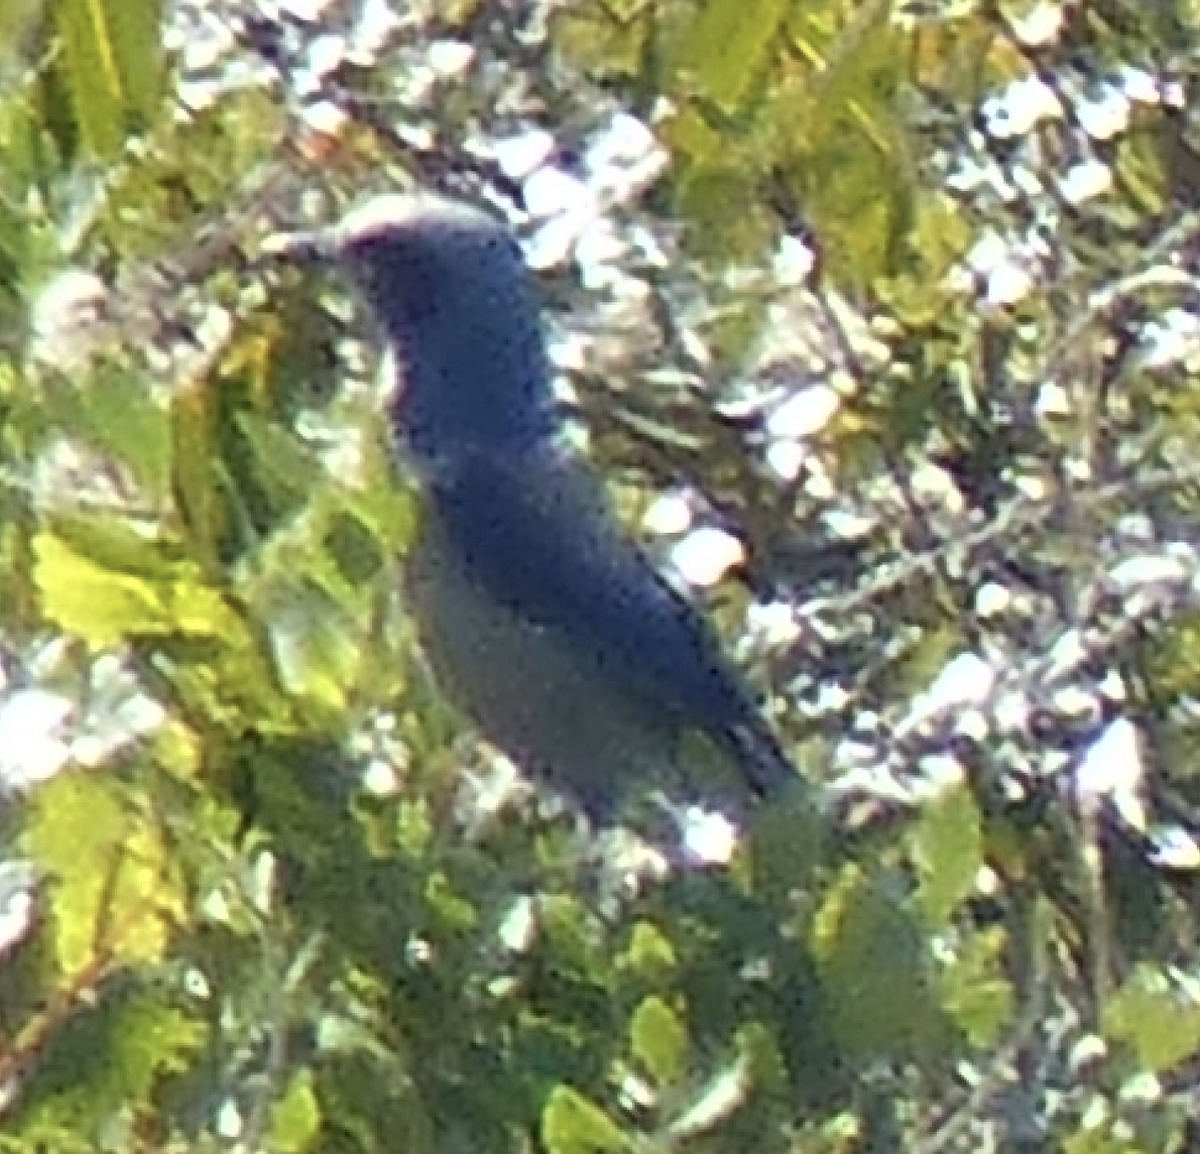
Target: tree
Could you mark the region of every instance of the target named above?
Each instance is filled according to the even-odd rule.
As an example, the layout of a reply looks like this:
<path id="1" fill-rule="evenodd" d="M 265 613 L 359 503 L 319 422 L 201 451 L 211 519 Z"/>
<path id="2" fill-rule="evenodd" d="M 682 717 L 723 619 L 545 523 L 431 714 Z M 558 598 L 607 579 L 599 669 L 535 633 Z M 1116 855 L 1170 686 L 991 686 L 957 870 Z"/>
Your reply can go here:
<path id="1" fill-rule="evenodd" d="M 0 772 L 8 797 L 0 974 L 1 1149 L 530 1149 L 831 1149 L 851 1143 L 976 1149 L 984 1144 L 1168 1150 L 1188 1140 L 1198 1047 L 1189 750 L 1196 573 L 1190 381 L 1197 339 L 1189 184 L 1194 29 L 1172 5 L 994 6 L 494 2 L 390 13 L 328 5 L 319 17 L 230 5 L 65 2 L 7 8 L 0 137 L 4 448 L 0 558 L 6 680 L 0 706 Z M 814 797 L 761 812 L 728 868 L 591 871 L 570 818 L 513 788 L 425 679 L 393 578 L 412 510 L 379 428 L 371 336 L 340 287 L 260 260 L 269 232 L 333 218 L 357 195 L 419 184 L 485 197 L 516 222 L 544 278 L 565 383 L 624 508 L 685 571 L 714 528 L 744 556 L 705 597 L 770 699 Z"/>

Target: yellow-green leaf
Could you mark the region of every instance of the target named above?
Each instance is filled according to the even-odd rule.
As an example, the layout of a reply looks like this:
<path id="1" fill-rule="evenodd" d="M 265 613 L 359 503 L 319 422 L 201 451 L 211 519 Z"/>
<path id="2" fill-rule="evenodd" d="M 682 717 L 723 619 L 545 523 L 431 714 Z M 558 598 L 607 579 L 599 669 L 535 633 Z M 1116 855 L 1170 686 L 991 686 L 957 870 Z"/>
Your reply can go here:
<path id="1" fill-rule="evenodd" d="M 752 86 L 756 85 L 789 7 L 787 0 L 707 0 L 691 26 L 681 48 L 678 65 L 704 97 L 730 107 L 740 102 Z"/>
<path id="2" fill-rule="evenodd" d="M 633 929 L 628 949 L 621 958 L 621 964 L 634 973 L 645 977 L 666 976 L 675 970 L 678 961 L 674 945 L 655 924 L 641 920 Z"/>
<path id="3" fill-rule="evenodd" d="M 64 973 L 76 974 L 101 955 L 115 963 L 160 959 L 172 929 L 186 917 L 182 889 L 159 830 L 146 813 L 126 803 L 116 779 L 99 773 L 71 772 L 44 784 L 31 798 L 20 849 L 46 871 L 53 884 L 51 905 L 52 935 L 58 963 Z"/>
<path id="4" fill-rule="evenodd" d="M 634 1056 L 660 1085 L 668 1085 L 677 1081 L 684 1072 L 688 1051 L 688 1033 L 685 1025 L 674 1011 L 661 997 L 653 996 L 643 1000 L 634 1013 L 630 1027 L 631 1043 Z"/>
<path id="5" fill-rule="evenodd" d="M 79 128 L 82 147 L 94 156 L 109 157 L 118 152 L 132 132 L 138 131 L 150 121 L 163 89 L 163 63 L 159 35 L 162 14 L 160 0 L 58 0 L 50 7 L 64 50 L 59 66 Z"/>
<path id="6" fill-rule="evenodd" d="M 271 1128 L 271 1148 L 285 1152 L 306 1150 L 316 1137 L 320 1128 L 321 1118 L 320 1105 L 315 1092 L 312 1071 L 304 1068 L 294 1076 L 282 1100 L 276 1103 L 272 1112 Z"/>
<path id="7" fill-rule="evenodd" d="M 150 577 L 110 569 L 77 551 L 58 535 L 42 532 L 34 540 L 35 578 L 44 614 L 62 628 L 98 647 L 110 646 L 131 636 L 176 633 L 197 636 L 229 637 L 240 624 L 220 592 L 204 582 L 197 567 L 187 562 L 171 562 L 165 573 Z"/>
<path id="8" fill-rule="evenodd" d="M 937 927 L 945 925 L 961 902 L 974 892 L 983 862 L 983 839 L 978 808 L 965 784 L 945 792 L 934 804 L 925 808 L 916 828 L 913 853 L 919 876 L 918 900 L 931 925 Z"/>
<path id="9" fill-rule="evenodd" d="M 1200 1003 L 1195 994 L 1165 972 L 1147 964 L 1138 967 L 1130 978 L 1105 1007 L 1104 1019 L 1107 1033 L 1130 1044 L 1137 1054 L 1139 1065 L 1151 1071 L 1170 1069 L 1200 1052 Z"/>
<path id="10" fill-rule="evenodd" d="M 628 1136 L 601 1108 L 568 1086 L 558 1086 L 552 1093 L 543 1112 L 541 1125 L 543 1142 L 550 1154 L 602 1154 L 629 1150 L 632 1144 Z"/>

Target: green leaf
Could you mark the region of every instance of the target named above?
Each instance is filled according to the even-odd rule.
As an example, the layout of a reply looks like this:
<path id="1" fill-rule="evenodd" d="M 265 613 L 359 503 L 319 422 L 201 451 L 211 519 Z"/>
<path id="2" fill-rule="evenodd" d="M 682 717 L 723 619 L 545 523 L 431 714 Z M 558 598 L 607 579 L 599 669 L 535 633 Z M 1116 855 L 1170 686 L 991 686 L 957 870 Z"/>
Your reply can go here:
<path id="1" fill-rule="evenodd" d="M 932 1058 L 949 1050 L 946 1014 L 936 1000 L 934 976 L 920 920 L 908 910 L 886 875 L 874 877 L 849 867 L 817 916 L 814 949 L 829 1002 L 832 1028 L 840 1046 L 862 1061 L 902 1058 Z"/>
<path id="2" fill-rule="evenodd" d="M 101 373 L 63 398 L 64 406 L 75 404 L 86 415 L 82 421 L 77 414 L 73 422 L 64 422 L 64 427 L 83 426 L 85 420 L 94 443 L 103 451 L 122 461 L 153 500 L 167 495 L 171 468 L 172 441 L 169 413 L 155 398 L 140 375 L 121 370 Z"/>
<path id="3" fill-rule="evenodd" d="M 610 1151 L 625 1151 L 631 1149 L 632 1142 L 622 1129 L 599 1107 L 576 1091 L 566 1086 L 558 1086 L 551 1094 L 542 1116 L 542 1140 L 551 1154 L 603 1154 Z"/>
<path id="4" fill-rule="evenodd" d="M 931 926 L 941 928 L 945 926 L 962 901 L 974 893 L 983 863 L 983 838 L 978 808 L 965 784 L 945 792 L 936 802 L 924 809 L 914 832 L 913 855 L 919 875 L 918 900 Z"/>
<path id="5" fill-rule="evenodd" d="M 620 959 L 622 967 L 637 975 L 649 978 L 669 976 L 677 967 L 678 959 L 674 945 L 655 924 L 641 920 L 634 926 L 628 948 Z"/>
<path id="6" fill-rule="evenodd" d="M 679 1017 L 661 997 L 653 996 L 644 999 L 635 1011 L 630 1026 L 631 1045 L 635 1057 L 660 1085 L 670 1085 L 681 1077 L 685 1069 L 689 1041 L 686 1027 Z"/>
<path id="7" fill-rule="evenodd" d="M 1200 1001 L 1167 973 L 1149 963 L 1138 967 L 1126 983 L 1109 1001 L 1103 1010 L 1106 1033 L 1131 1045 L 1136 1053 L 1139 1065 L 1150 1071 L 1162 1071 L 1176 1066 L 1200 1051 Z"/>
<path id="8" fill-rule="evenodd" d="M 956 949 L 954 959 L 948 963 L 940 982 L 942 1002 L 947 1011 L 973 1044 L 983 1047 L 996 1044 L 1011 1021 L 1013 1009 L 1013 988 L 1004 970 L 1004 953 L 1008 940 L 1000 929 L 981 931 L 965 941 Z"/>
<path id="9" fill-rule="evenodd" d="M 128 981 L 104 988 L 97 1003 L 83 1007 L 55 1034 L 38 1064 L 32 1084 L 26 1088 L 26 1109 L 18 1118 L 30 1150 L 71 1149 L 57 1144 L 60 1133 L 92 1138 L 92 1149 L 131 1148 L 126 1131 L 134 1115 L 148 1115 L 156 1108 L 151 1096 L 164 1078 L 188 1070 L 204 1043 L 206 1026 L 170 1003 L 161 987 Z"/>
<path id="10" fill-rule="evenodd" d="M 692 24 L 682 44 L 677 66 L 705 98 L 731 108 L 740 103 L 757 84 L 790 6 L 787 0 L 708 0 Z"/>
<path id="11" fill-rule="evenodd" d="M 317 1136 L 321 1126 L 321 1110 L 315 1091 L 312 1070 L 302 1069 L 293 1077 L 285 1095 L 273 1108 L 270 1130 L 271 1134 L 271 1148 L 286 1152 L 301 1151 L 309 1147 Z"/>
<path id="12" fill-rule="evenodd" d="M 838 276 L 860 285 L 883 275 L 894 275 L 911 257 L 903 245 L 911 230 L 918 192 L 914 184 L 904 120 L 898 113 L 897 93 L 911 82 L 910 42 L 889 17 L 888 4 L 861 5 L 854 19 L 845 24 L 826 6 L 797 6 L 789 31 L 800 47 L 799 56 L 818 64 L 779 82 L 765 112 L 780 174 L 821 239 L 823 259 Z"/>
<path id="13" fill-rule="evenodd" d="M 158 0 L 57 0 L 51 8 L 63 48 L 59 69 L 70 98 L 84 151 L 98 157 L 111 157 L 120 151 L 128 137 L 151 122 L 163 90 L 164 72 L 160 40 L 161 6 Z"/>
<path id="14" fill-rule="evenodd" d="M 100 649 L 134 636 L 172 634 L 225 638 L 242 633 L 240 622 L 218 591 L 204 582 L 197 567 L 188 562 L 158 562 L 162 572 L 151 578 L 111 569 L 78 552 L 60 536 L 41 532 L 34 540 L 35 582 L 41 596 L 42 610 L 51 621 Z"/>
<path id="15" fill-rule="evenodd" d="M 76 975 L 101 956 L 110 964 L 161 959 L 174 928 L 186 915 L 182 886 L 155 822 L 126 802 L 115 779 L 96 773 L 74 772 L 63 774 L 42 786 L 32 799 L 19 845 L 55 882 L 50 910 L 55 955 L 62 973 Z"/>
<path id="16" fill-rule="evenodd" d="M 363 642 L 362 635 L 342 608 L 330 598 L 311 586 L 274 581 L 258 604 L 281 682 L 290 693 L 336 714 L 344 709 L 359 666 Z"/>

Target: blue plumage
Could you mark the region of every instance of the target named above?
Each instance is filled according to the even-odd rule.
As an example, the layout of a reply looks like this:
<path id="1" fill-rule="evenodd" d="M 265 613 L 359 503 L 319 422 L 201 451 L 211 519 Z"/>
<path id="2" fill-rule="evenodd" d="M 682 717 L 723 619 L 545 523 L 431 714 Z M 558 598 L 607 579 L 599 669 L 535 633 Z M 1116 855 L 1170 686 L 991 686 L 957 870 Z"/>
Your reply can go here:
<path id="1" fill-rule="evenodd" d="M 372 308 L 396 361 L 399 377 L 391 412 L 395 433 L 420 479 L 422 512 L 406 569 L 408 592 L 424 649 L 445 693 L 485 735 L 523 768 L 576 798 L 595 818 L 609 818 L 634 784 L 688 786 L 686 735 L 704 738 L 758 796 L 771 796 L 798 778 L 706 621 L 660 577 L 612 517 L 600 483 L 587 464 L 563 446 L 534 285 L 509 230 L 474 208 L 436 196 L 379 197 L 319 237 L 323 248 L 347 267 Z"/>

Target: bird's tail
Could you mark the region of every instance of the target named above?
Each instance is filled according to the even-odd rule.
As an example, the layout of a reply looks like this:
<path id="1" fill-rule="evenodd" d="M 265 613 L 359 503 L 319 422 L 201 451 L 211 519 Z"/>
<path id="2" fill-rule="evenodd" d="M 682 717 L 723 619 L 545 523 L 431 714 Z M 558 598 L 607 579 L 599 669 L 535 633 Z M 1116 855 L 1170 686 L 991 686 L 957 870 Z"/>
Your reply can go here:
<path id="1" fill-rule="evenodd" d="M 745 774 L 751 788 L 758 797 L 765 800 L 781 796 L 800 782 L 800 775 L 775 736 L 765 725 L 743 723 L 726 730 L 725 741 L 727 749 Z"/>

